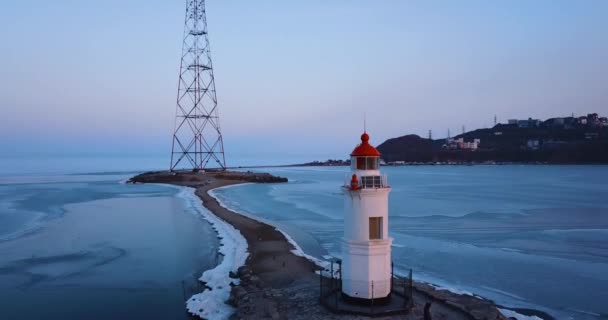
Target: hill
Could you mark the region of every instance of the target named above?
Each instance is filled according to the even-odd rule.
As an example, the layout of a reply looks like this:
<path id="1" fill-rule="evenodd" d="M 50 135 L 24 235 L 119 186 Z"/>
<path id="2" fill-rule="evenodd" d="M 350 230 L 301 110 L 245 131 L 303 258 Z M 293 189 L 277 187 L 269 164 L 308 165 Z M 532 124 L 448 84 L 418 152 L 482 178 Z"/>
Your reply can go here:
<path id="1" fill-rule="evenodd" d="M 396 138 L 388 139 L 377 147 L 386 163 L 399 161 L 410 162 L 514 162 L 529 163 L 534 162 L 571 164 L 584 163 L 608 163 L 608 124 L 604 118 L 599 118 L 596 113 L 588 116 L 592 121 L 582 121 L 583 117 L 579 118 L 553 118 L 542 122 L 538 120 L 511 120 L 509 124 L 500 124 L 488 129 L 479 129 L 461 134 L 449 139 L 441 139 L 433 140 L 420 137 L 416 135 L 407 135 Z"/>

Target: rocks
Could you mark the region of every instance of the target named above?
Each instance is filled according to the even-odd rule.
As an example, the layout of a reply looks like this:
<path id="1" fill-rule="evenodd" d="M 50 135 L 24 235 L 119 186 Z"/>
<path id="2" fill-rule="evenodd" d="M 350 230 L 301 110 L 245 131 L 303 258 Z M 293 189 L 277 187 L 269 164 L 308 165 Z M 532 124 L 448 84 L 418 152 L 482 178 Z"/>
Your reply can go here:
<path id="1" fill-rule="evenodd" d="M 234 180 L 238 180 L 250 182 L 263 183 L 275 183 L 288 182 L 288 178 L 282 177 L 274 176 L 268 173 L 241 172 L 234 172 L 226 171 L 215 174 L 215 177 L 219 179 Z"/>
<path id="2" fill-rule="evenodd" d="M 237 273 L 238 277 L 243 277 L 245 275 L 249 275 L 249 277 L 252 273 L 253 272 L 249 269 L 250 268 L 246 266 L 242 266 L 237 269 Z"/>
<path id="3" fill-rule="evenodd" d="M 277 309 L 277 304 L 275 301 L 269 300 L 264 300 L 264 310 L 267 316 L 274 320 L 276 320 L 280 319 L 279 313 Z"/>
<path id="4" fill-rule="evenodd" d="M 473 319 L 477 320 L 492 319 L 506 319 L 498 310 L 492 302 L 481 298 L 463 294 L 457 294 L 447 290 L 437 289 L 425 283 L 415 283 L 414 288 L 417 291 L 438 302 L 441 302 L 454 310 L 457 310 L 468 315 Z"/>
<path id="5" fill-rule="evenodd" d="M 264 183 L 277 183 L 288 182 L 287 178 L 275 176 L 268 173 L 241 172 L 225 171 L 211 171 L 203 172 L 181 171 L 177 172 L 161 171 L 148 172 L 137 175 L 129 179 L 127 183 L 163 183 L 193 186 L 198 186 L 211 184 L 215 179 L 232 180 L 247 182 Z"/>
<path id="6" fill-rule="evenodd" d="M 251 280 L 249 281 L 250 285 L 251 285 L 258 288 L 263 288 L 263 286 L 262 282 L 258 276 L 257 276 L 254 275 L 249 278 Z"/>
<path id="7" fill-rule="evenodd" d="M 245 303 L 248 302 L 247 291 L 241 286 L 234 286 L 231 291 L 230 293 L 230 297 L 228 301 L 228 304 L 233 305 L 231 306 L 238 307 L 241 303 Z"/>

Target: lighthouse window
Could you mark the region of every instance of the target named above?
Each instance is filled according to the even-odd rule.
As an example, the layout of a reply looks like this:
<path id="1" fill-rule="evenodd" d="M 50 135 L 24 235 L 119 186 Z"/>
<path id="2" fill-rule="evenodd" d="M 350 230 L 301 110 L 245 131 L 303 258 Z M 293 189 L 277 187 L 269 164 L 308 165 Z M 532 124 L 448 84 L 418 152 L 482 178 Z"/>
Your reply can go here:
<path id="1" fill-rule="evenodd" d="M 371 240 L 378 239 L 382 239 L 382 217 L 370 217 L 369 220 L 369 239 Z"/>
<path id="2" fill-rule="evenodd" d="M 377 170 L 378 168 L 378 158 L 374 157 L 357 157 L 356 160 L 356 169 L 361 170 Z"/>
<path id="3" fill-rule="evenodd" d="M 382 180 L 381 176 L 362 176 L 361 179 L 361 185 L 365 188 L 382 188 L 383 186 Z"/>
<path id="4" fill-rule="evenodd" d="M 378 168 L 378 159 L 374 157 L 368 157 L 367 160 L 367 170 L 377 170 Z"/>
<path id="5" fill-rule="evenodd" d="M 366 158 L 364 157 L 358 157 L 356 163 L 357 161 L 357 169 L 360 170 L 365 170 L 366 168 Z"/>

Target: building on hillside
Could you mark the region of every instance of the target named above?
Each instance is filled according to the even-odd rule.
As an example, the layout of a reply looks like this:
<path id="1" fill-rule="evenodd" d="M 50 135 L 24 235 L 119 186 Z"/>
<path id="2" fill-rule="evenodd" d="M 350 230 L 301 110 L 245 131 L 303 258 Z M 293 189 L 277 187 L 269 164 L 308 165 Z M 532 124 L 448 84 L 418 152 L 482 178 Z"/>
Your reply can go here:
<path id="1" fill-rule="evenodd" d="M 514 126 L 516 126 L 520 128 L 532 128 L 539 127 L 542 122 L 538 119 L 534 119 L 530 118 L 526 120 L 524 120 L 512 119 L 508 120 L 508 124 Z"/>
<path id="2" fill-rule="evenodd" d="M 604 126 L 608 123 L 608 119 L 605 117 L 601 117 L 596 113 L 590 113 L 586 115 L 588 116 L 582 116 L 577 118 L 579 126 L 580 125 L 595 127 Z"/>
<path id="3" fill-rule="evenodd" d="M 518 120 L 517 124 L 519 128 L 534 128 L 539 127 L 541 122 L 539 119 L 534 119 L 530 118 L 527 120 Z"/>
<path id="4" fill-rule="evenodd" d="M 590 125 L 598 125 L 599 123 L 599 117 L 597 113 L 591 113 L 587 115 L 587 124 Z"/>
<path id="5" fill-rule="evenodd" d="M 464 150 L 469 150 L 474 151 L 478 149 L 481 142 L 481 140 L 479 139 L 475 139 L 472 141 L 466 142 L 463 137 L 456 139 L 447 139 L 447 143 L 442 146 L 443 149 L 448 149 L 453 150 L 457 149 Z"/>

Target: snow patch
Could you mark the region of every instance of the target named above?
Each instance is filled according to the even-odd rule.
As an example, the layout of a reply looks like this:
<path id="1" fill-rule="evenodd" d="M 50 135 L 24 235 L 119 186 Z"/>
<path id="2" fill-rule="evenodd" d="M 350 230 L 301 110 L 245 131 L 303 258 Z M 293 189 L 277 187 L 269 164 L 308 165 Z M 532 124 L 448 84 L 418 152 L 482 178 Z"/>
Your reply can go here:
<path id="1" fill-rule="evenodd" d="M 520 314 L 512 310 L 498 308 L 499 311 L 506 317 L 512 317 L 518 320 L 543 320 L 543 319 L 537 316 L 528 316 Z"/>
<path id="2" fill-rule="evenodd" d="M 195 189 L 186 187 L 180 187 L 181 192 L 177 195 L 184 200 L 188 209 L 196 212 L 209 222 L 217 233 L 220 240 L 220 245 L 218 249 L 223 258 L 220 264 L 214 268 L 204 272 L 199 280 L 205 282 L 208 289 L 200 293 L 193 295 L 186 303 L 187 310 L 192 314 L 196 315 L 204 319 L 228 319 L 235 309 L 225 303 L 230 298 L 231 284 L 239 284 L 239 279 L 234 279 L 229 277 L 229 272 L 236 272 L 238 268 L 244 264 L 249 254 L 246 240 L 240 232 L 232 226 L 212 213 L 202 205 L 201 200 L 195 195 Z"/>
<path id="3" fill-rule="evenodd" d="M 458 289 L 458 288 L 447 286 L 438 285 L 433 283 L 426 283 L 429 285 L 433 287 L 437 290 L 444 290 L 460 295 L 467 295 L 475 297 L 480 297 L 468 291 Z"/>

